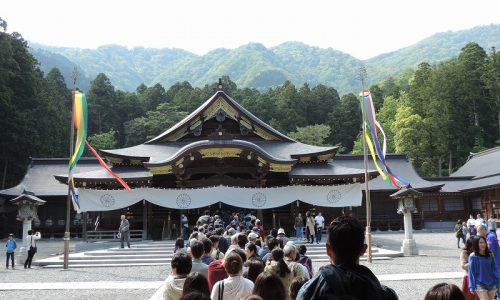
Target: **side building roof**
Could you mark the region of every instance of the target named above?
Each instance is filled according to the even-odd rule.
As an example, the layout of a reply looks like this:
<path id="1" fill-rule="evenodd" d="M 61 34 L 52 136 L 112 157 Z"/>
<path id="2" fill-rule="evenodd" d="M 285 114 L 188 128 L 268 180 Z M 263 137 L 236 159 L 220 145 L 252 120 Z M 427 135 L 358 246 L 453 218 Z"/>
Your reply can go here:
<path id="1" fill-rule="evenodd" d="M 450 177 L 458 178 L 461 177 L 468 177 L 471 179 L 459 190 L 464 191 L 470 191 L 482 189 L 500 185 L 500 146 L 477 153 L 471 153 L 466 163 L 455 172 L 450 175 Z"/>
<path id="2" fill-rule="evenodd" d="M 386 159 L 392 171 L 399 176 L 404 178 L 409 181 L 412 187 L 421 191 L 437 191 L 441 188 L 442 184 L 436 184 L 422 178 L 416 171 L 411 162 L 406 154 L 387 154 Z M 336 155 L 334 162 L 335 166 L 340 166 L 357 169 L 364 169 L 364 160 L 363 155 Z M 369 181 L 369 189 L 373 191 L 395 191 L 396 188 L 384 181 L 381 176 L 379 176 Z M 377 170 L 371 158 L 369 158 L 368 165 L 368 170 Z M 363 189 L 366 189 L 363 184 Z"/>

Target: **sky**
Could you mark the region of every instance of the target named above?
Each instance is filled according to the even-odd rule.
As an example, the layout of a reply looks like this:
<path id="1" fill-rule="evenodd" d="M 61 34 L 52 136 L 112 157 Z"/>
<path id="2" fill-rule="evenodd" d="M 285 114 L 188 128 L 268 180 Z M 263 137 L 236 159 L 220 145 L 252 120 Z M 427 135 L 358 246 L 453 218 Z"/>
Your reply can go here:
<path id="1" fill-rule="evenodd" d="M 140 0 L 87 0 L 78 2 L 70 0 L 0 0 L 0 17 L 8 23 L 8 32 L 19 32 L 27 41 L 53 46 L 92 48 L 109 44 L 116 44 L 129 47 L 166 48 L 180 48 L 201 55 L 218 48 L 233 49 L 252 42 L 262 43 L 267 47 L 273 47 L 287 41 L 295 41 L 323 48 L 331 47 L 361 59 L 365 59 L 409 46 L 438 32 L 463 30 L 483 25 L 500 24 L 500 0 L 300 0 L 212 0 Z"/>

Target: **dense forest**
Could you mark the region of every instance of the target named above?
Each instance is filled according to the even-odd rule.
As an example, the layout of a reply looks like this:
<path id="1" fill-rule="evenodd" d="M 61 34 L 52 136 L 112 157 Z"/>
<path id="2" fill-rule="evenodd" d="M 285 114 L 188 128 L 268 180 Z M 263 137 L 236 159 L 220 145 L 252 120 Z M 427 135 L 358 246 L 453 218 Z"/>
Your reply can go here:
<path id="1" fill-rule="evenodd" d="M 55 67 L 59 69 L 71 87 L 72 85 L 71 73 L 74 65 L 78 66 L 80 75 L 77 81 L 80 88 L 87 92 L 91 79 L 102 73 L 106 74 L 116 88 L 125 91 L 135 91 L 136 87 L 142 83 L 151 86 L 159 83 L 166 88 L 178 82 L 187 81 L 194 87 L 201 87 L 216 81 L 223 74 L 227 75 L 241 88 L 256 88 L 262 91 L 281 85 L 288 80 L 297 86 L 307 83 L 312 87 L 321 84 L 335 87 L 340 94 L 359 91 L 359 84 L 354 75 L 361 66 L 366 66 L 369 75 L 366 81 L 370 84 L 379 82 L 391 76 L 398 76 L 408 68 L 415 69 L 421 61 L 436 63 L 456 57 L 462 47 L 467 43 L 473 41 L 485 49 L 492 47 L 500 47 L 500 24 L 495 25 L 481 26 L 462 31 L 437 33 L 415 44 L 365 60 L 361 60 L 343 52 L 330 48 L 313 47 L 299 42 L 287 42 L 268 48 L 258 43 L 250 43 L 234 49 L 216 49 L 203 55 L 197 55 L 182 49 L 168 48 L 161 49 L 137 47 L 129 48 L 118 45 L 107 45 L 92 49 L 69 48 L 30 44 L 30 50 L 38 60 L 43 71 L 48 72 Z"/>
<path id="2" fill-rule="evenodd" d="M 388 137 L 389 152 L 408 152 L 421 175 L 446 175 L 464 163 L 469 153 L 500 145 L 499 121 L 500 113 L 500 55 L 494 48 L 486 50 L 472 42 L 464 45 L 456 58 L 436 64 L 421 62 L 415 70 L 408 70 L 396 77 L 391 77 L 370 86 L 379 119 Z M 6 33 L 7 22 L 0 19 L 0 81 L 0 166 L 5 182 L 1 183 L 4 188 L 17 184 L 25 172 L 29 157 L 67 157 L 69 153 L 69 136 L 71 112 L 71 90 L 67 88 L 64 77 L 58 69 L 52 69 L 45 74 L 40 69 L 39 63 L 30 52 L 27 43 L 19 33 Z M 351 93 L 341 95 L 334 87 L 318 84 L 313 87 L 306 83 L 297 86 L 290 81 L 263 91 L 255 88 L 241 88 L 228 75 L 222 76 L 227 92 L 251 112 L 280 131 L 302 142 L 320 145 L 340 145 L 343 153 L 357 152 L 361 150 L 359 137 L 361 118 L 358 95 Z M 158 134 L 183 118 L 211 96 L 216 82 L 197 88 L 187 81 L 178 82 L 170 86 L 141 84 L 132 92 L 115 88 L 106 74 L 100 72 L 90 83 L 87 94 L 89 106 L 89 141 L 100 150 L 139 144 Z"/>

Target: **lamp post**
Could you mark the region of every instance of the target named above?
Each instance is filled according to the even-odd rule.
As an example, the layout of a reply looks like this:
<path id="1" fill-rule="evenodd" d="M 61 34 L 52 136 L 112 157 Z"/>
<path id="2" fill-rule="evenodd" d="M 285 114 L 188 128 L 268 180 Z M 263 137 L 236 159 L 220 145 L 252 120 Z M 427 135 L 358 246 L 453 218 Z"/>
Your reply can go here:
<path id="1" fill-rule="evenodd" d="M 14 199 L 10 200 L 11 203 L 18 206 L 18 213 L 16 219 L 23 222 L 23 231 L 22 235 L 23 239 L 23 243 L 18 255 L 18 261 L 22 260 L 22 256 L 25 253 L 28 246 L 26 239 L 28 232 L 32 227 L 32 220 L 38 219 L 37 210 L 38 206 L 43 205 L 47 202 L 29 193 L 24 192 L 24 193 Z"/>
<path id="2" fill-rule="evenodd" d="M 401 249 L 405 256 L 418 255 L 418 249 L 415 241 L 413 238 L 412 217 L 412 213 L 417 212 L 416 205 L 416 199 L 424 194 L 414 189 L 410 185 L 407 187 L 403 187 L 397 192 L 389 196 L 394 199 L 398 199 L 398 214 L 403 214 L 404 218 L 404 225 L 405 237 Z"/>

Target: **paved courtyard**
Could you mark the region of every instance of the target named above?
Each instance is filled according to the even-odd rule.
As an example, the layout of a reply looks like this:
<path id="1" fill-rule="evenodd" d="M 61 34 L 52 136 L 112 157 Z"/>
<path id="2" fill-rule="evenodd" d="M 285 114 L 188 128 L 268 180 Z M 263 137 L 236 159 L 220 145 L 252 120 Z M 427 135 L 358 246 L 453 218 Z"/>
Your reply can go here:
<path id="1" fill-rule="evenodd" d="M 168 266 L 101 267 L 85 268 L 75 268 L 64 271 L 59 269 L 41 268 L 26 270 L 20 264 L 16 270 L 6 270 L 2 267 L 0 271 L 0 299 L 29 299 L 33 298 L 42 299 L 148 299 L 170 272 Z M 361 262 L 372 270 L 382 282 L 396 291 L 401 299 L 423 299 L 426 292 L 430 287 L 440 282 L 448 282 L 461 286 L 462 276 L 459 261 L 459 251 L 456 247 L 456 240 L 452 232 L 434 232 L 422 230 L 415 233 L 414 237 L 419 248 L 419 256 L 411 257 L 397 257 L 386 260 L 374 260 L 373 263 Z M 396 232 L 374 232 L 372 239 L 375 246 L 385 249 L 399 251 L 404 234 L 401 230 Z M 35 259 L 45 258 L 60 253 L 64 247 L 62 241 L 41 241 Z M 71 249 L 75 251 L 114 247 L 117 243 L 84 243 L 73 239 L 71 243 Z M 315 270 L 325 263 L 314 263 Z"/>

